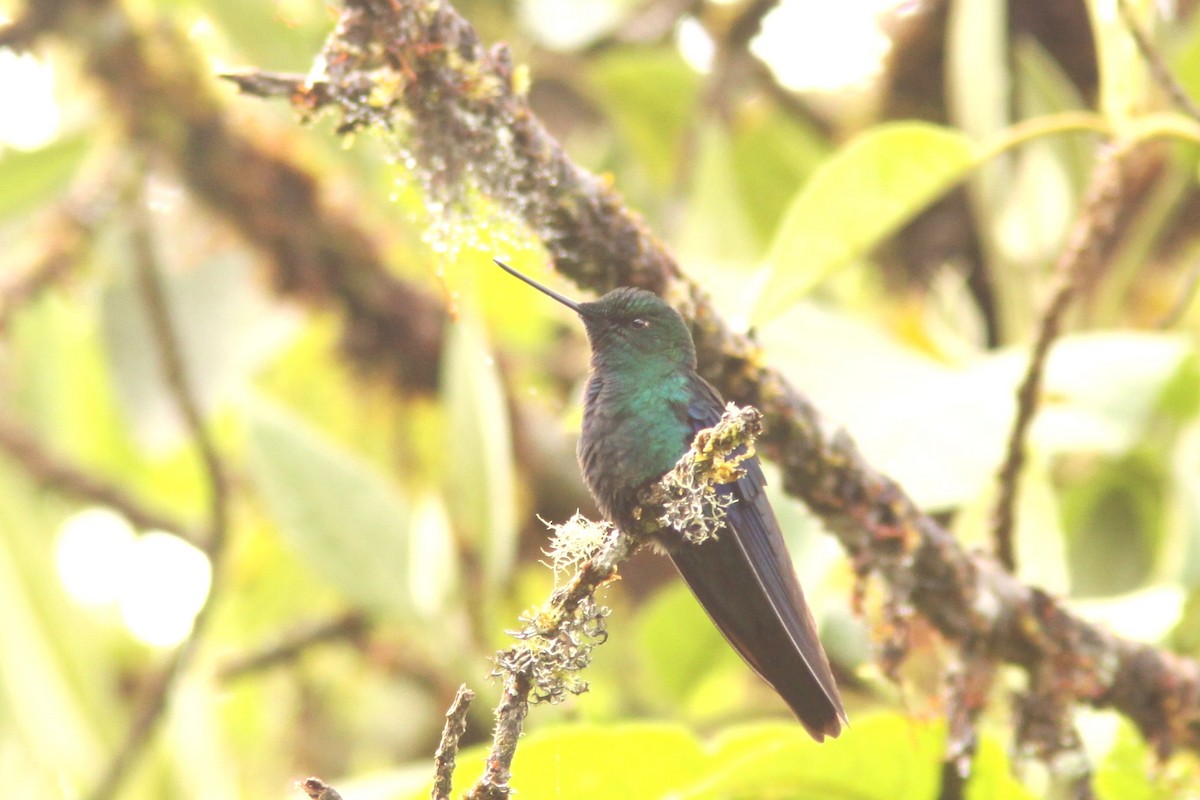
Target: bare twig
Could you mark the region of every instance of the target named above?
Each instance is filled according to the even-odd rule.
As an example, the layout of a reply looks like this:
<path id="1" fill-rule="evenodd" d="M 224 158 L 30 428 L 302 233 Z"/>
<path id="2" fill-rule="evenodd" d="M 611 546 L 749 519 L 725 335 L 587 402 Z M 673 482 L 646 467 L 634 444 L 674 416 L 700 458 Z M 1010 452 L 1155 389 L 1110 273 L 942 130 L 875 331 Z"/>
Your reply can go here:
<path id="1" fill-rule="evenodd" d="M 1190 97 L 1185 89 L 1171 72 L 1162 54 L 1142 27 L 1127 0 L 1117 0 L 1117 5 L 1122 18 L 1142 57 L 1146 62 L 1155 80 L 1166 93 L 1176 107 L 1195 120 L 1200 121 L 1200 106 Z"/>
<path id="2" fill-rule="evenodd" d="M 1094 265 L 1097 255 L 1111 233 L 1120 194 L 1120 169 L 1124 150 L 1110 145 L 1104 149 L 1094 168 L 1091 183 L 1065 248 L 1055 265 L 1048 301 L 1040 317 L 1027 371 L 1017 393 L 1017 413 L 1009 436 L 1005 459 L 998 473 L 998 496 L 992 519 L 992 538 L 997 559 L 1011 572 L 1015 570 L 1015 552 L 1013 534 L 1020 476 L 1024 462 L 1027 435 L 1041 400 L 1041 387 L 1050 348 L 1059 333 L 1064 316 L 1077 292 L 1081 278 Z"/>
<path id="3" fill-rule="evenodd" d="M 175 684 L 194 656 L 211 615 L 215 596 L 221 585 L 221 570 L 228 528 L 228 500 L 224 468 L 214 443 L 207 432 L 184 365 L 158 269 L 149 226 L 148 214 L 139 197 L 133 208 L 132 248 L 137 276 L 147 310 L 165 381 L 178 406 L 200 455 L 208 483 L 209 499 L 209 517 L 205 535 L 200 545 L 212 564 L 213 577 L 209 594 L 195 619 L 190 634 L 146 685 L 124 738 L 89 797 L 93 800 L 105 800 L 113 795 L 160 722 Z"/>
<path id="4" fill-rule="evenodd" d="M 451 705 L 446 714 L 446 722 L 435 755 L 435 774 L 434 785 L 431 796 L 435 800 L 449 800 L 452 789 L 452 781 L 459 742 L 466 728 L 469 705 L 476 695 L 464 684 L 458 690 Z"/>
<path id="5" fill-rule="evenodd" d="M 466 796 L 468 800 L 507 800 L 510 796 L 511 765 L 531 702 L 559 702 L 568 694 L 579 694 L 588 688 L 578 675 L 590 662 L 591 649 L 607 639 L 603 622 L 608 610 L 596 602 L 595 593 L 615 576 L 619 567 L 650 534 L 672 528 L 680 538 L 697 544 L 720 528 L 724 516 L 716 511 L 714 486 L 739 479 L 738 463 L 753 451 L 753 444 L 761 429 L 761 416 L 755 409 L 730 406 L 716 426 L 699 432 L 675 468 L 641 494 L 638 530 L 625 531 L 577 517 L 560 528 L 586 528 L 586 532 L 572 535 L 586 537 L 591 553 L 564 587 L 555 591 L 543 608 L 522 617 L 523 628 L 513 634 L 519 643 L 497 655 L 495 674 L 504 679 L 503 693 L 497 709 L 492 748 L 483 775 Z M 681 509 L 706 505 L 710 510 L 705 521 Z M 577 554 L 577 545 L 559 544 Z M 560 529 L 559 541 L 568 535 Z"/>
<path id="6" fill-rule="evenodd" d="M 501 700 L 496 709 L 496 722 L 493 735 L 493 745 L 486 763 L 484 774 L 471 790 L 464 796 L 464 800 L 508 800 L 513 792 L 509 786 L 512 762 L 529 708 L 529 698 L 532 687 L 532 676 L 523 672 L 513 672 L 506 676 Z"/>
<path id="7" fill-rule="evenodd" d="M 604 640 L 602 618 L 608 612 L 594 601 L 594 593 L 615 576 L 618 568 L 636 548 L 637 542 L 627 533 L 612 529 L 598 552 L 583 564 L 567 586 L 555 592 L 544 609 L 524 618 L 525 628 L 516 635 L 522 642 L 497 655 L 497 674 L 504 678 L 503 695 L 496 709 L 492 748 L 483 775 L 466 796 L 467 800 L 507 800 L 510 796 L 511 765 L 531 702 L 558 702 L 569 692 L 582 692 L 587 686 L 576 675 L 590 662 L 590 648 Z"/>

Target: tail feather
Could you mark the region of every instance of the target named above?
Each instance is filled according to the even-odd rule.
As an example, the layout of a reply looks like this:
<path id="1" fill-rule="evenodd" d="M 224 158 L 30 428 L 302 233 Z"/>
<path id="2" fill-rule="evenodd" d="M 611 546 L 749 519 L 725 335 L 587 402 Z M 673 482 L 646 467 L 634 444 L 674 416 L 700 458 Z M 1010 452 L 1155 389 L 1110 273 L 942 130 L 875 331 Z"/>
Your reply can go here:
<path id="1" fill-rule="evenodd" d="M 802 591 L 785 548 L 779 526 L 758 480 L 746 485 L 744 478 L 736 488 L 737 502 L 729 508 L 727 527 L 715 538 L 696 545 L 678 545 L 669 549 L 673 562 L 714 623 L 747 663 L 779 693 L 816 741 L 839 735 L 845 717 L 838 690 Z"/>

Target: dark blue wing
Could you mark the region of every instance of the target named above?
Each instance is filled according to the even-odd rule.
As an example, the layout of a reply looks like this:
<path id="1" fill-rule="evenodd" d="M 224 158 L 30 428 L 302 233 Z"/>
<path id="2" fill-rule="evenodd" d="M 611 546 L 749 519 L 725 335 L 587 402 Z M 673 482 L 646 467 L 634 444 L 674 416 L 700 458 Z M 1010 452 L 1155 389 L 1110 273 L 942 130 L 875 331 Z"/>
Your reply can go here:
<path id="1" fill-rule="evenodd" d="M 745 476 L 722 489 L 737 499 L 728 509 L 727 528 L 716 537 L 696 545 L 681 544 L 668 549 L 680 573 L 717 627 L 745 660 L 782 696 L 815 739 L 839 735 L 844 715 L 836 685 L 782 537 L 781 530 L 765 493 L 765 480 L 757 457 L 744 461 Z M 687 413 L 695 431 L 712 426 L 719 420 L 723 407 L 717 391 L 697 375 Z"/>

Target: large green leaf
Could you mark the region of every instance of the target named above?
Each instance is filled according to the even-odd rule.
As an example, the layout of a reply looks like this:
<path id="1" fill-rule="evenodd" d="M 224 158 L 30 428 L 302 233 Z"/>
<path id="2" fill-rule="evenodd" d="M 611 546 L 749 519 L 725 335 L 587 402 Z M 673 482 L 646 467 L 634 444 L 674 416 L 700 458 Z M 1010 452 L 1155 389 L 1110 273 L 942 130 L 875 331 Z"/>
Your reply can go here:
<path id="1" fill-rule="evenodd" d="M 511 786 L 523 798 L 622 798 L 629 800 L 675 797 L 674 790 L 691 783 L 697 774 L 702 774 L 707 757 L 702 744 L 688 728 L 668 723 L 629 723 L 614 725 L 575 725 L 538 731 L 523 737 L 514 760 Z M 428 798 L 431 786 L 428 776 L 422 783 L 418 769 L 397 771 L 391 774 L 338 786 L 339 792 L 359 800 L 381 800 L 401 797 Z M 464 793 L 483 771 L 488 747 L 467 748 L 458 754 L 454 785 L 455 797 Z M 430 768 L 423 767 L 426 776 Z"/>
<path id="2" fill-rule="evenodd" d="M 767 279 L 752 316 L 758 321 L 766 321 L 788 308 L 832 271 L 860 258 L 962 178 L 976 164 L 976 148 L 966 136 L 951 129 L 920 122 L 901 122 L 877 126 L 849 143 L 820 166 L 791 202 L 766 257 Z"/>
<path id="3" fill-rule="evenodd" d="M 407 580 L 410 573 L 409 503 L 384 476 L 285 411 L 258 400 L 247 406 L 249 471 L 283 535 L 312 570 L 353 601 L 407 618 L 413 614 L 414 606 Z"/>
<path id="4" fill-rule="evenodd" d="M 799 725 L 791 722 L 752 725 L 728 731 L 718 739 L 708 774 L 674 797 L 690 800 L 772 798 L 794 800 L 894 800 L 898 798 L 931 798 L 937 795 L 939 765 L 944 737 L 942 726 L 908 720 L 897 715 L 885 715 L 858 720 L 838 739 L 816 744 Z"/>
<path id="5" fill-rule="evenodd" d="M 645 680 L 656 697 L 668 700 L 675 707 L 685 706 L 696 689 L 713 670 L 741 666 L 740 661 L 683 583 L 675 583 L 662 591 L 642 609 L 637 618 L 638 649 L 646 671 Z"/>
<path id="6" fill-rule="evenodd" d="M 465 314 L 449 331 L 442 382 L 442 401 L 445 418 L 445 462 L 443 466 L 443 485 L 450 517 L 458 533 L 471 543 L 481 558 L 485 576 L 494 587 L 507 578 L 515 557 L 516 537 L 513 461 L 510 425 L 504 389 L 481 326 L 474 315 Z"/>
<path id="7" fill-rule="evenodd" d="M 578 725 L 535 732 L 522 740 L 514 762 L 511 786 L 527 798 L 617 797 L 626 800 L 738 800 L 923 800 L 937 796 L 945 730 L 942 724 L 911 720 L 895 713 L 857 719 L 841 737 L 818 745 L 792 720 L 738 725 L 718 734 L 712 742 L 702 742 L 686 727 L 660 723 L 629 723 L 606 726 Z M 1032 796 L 1013 778 L 1002 746 L 985 736 L 966 795 L 973 800 L 1027 800 Z M 363 800 L 403 797 L 429 797 L 428 765 L 338 785 L 339 792 Z M 458 753 L 455 793 L 465 792 L 481 772 L 488 748 L 475 746 Z"/>

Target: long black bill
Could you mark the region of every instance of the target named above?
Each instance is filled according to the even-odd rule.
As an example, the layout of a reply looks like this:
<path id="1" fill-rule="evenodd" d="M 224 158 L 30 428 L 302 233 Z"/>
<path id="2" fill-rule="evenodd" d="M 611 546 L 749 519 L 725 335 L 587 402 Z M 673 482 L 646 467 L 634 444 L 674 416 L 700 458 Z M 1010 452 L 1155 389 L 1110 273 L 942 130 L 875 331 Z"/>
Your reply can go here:
<path id="1" fill-rule="evenodd" d="M 571 309 L 578 314 L 582 314 L 582 309 L 578 303 L 537 282 L 512 268 L 496 257 L 492 260 L 504 270 L 513 276 L 533 287 Z"/>

